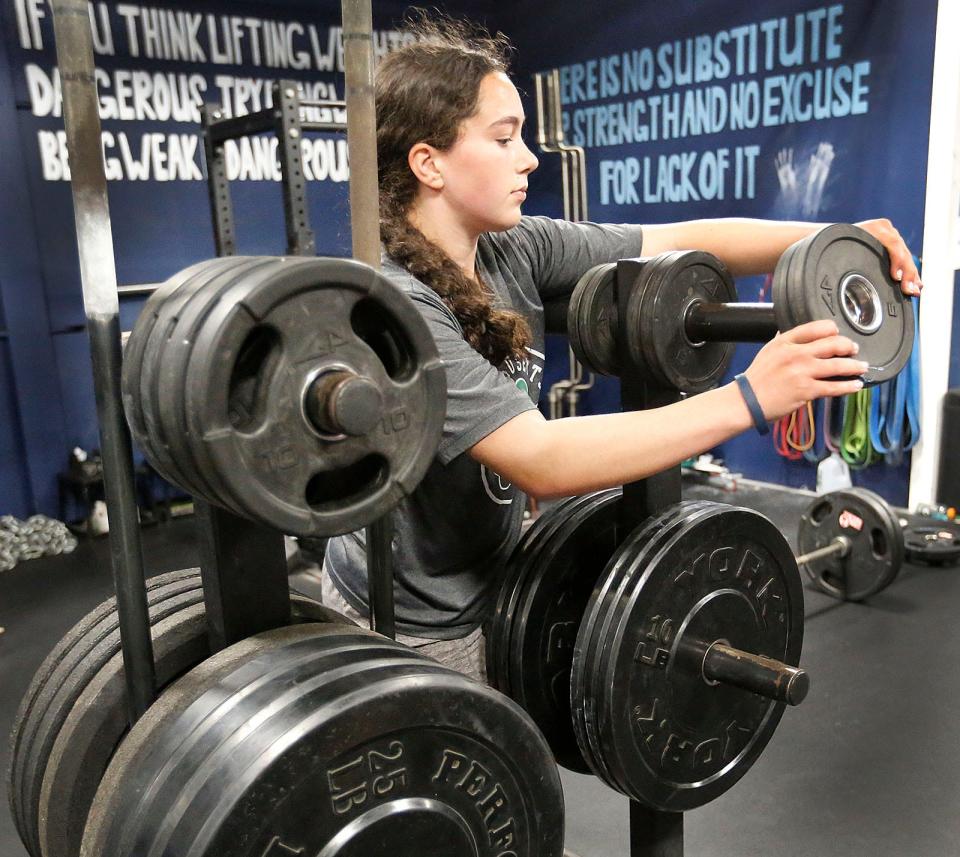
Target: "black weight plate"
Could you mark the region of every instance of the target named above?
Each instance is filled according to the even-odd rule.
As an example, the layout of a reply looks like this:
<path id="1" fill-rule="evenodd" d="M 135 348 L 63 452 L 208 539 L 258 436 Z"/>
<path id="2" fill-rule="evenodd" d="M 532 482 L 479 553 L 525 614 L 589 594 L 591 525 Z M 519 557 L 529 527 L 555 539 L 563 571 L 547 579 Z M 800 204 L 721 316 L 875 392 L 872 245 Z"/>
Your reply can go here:
<path id="1" fill-rule="evenodd" d="M 93 674 L 90 664 L 103 663 L 119 651 L 119 624 L 115 597 L 98 605 L 74 626 L 57 644 L 38 669 L 19 706 L 11 735 L 8 789 L 12 817 L 23 842 L 34 857 L 40 854 L 37 822 L 39 796 L 43 777 L 53 744 L 65 719 L 85 684 Z M 180 598 L 202 598 L 198 569 L 190 569 L 173 572 L 152 578 L 146 584 L 148 607 L 155 612 L 157 604 Z"/>
<path id="2" fill-rule="evenodd" d="M 938 521 L 926 524 L 914 523 L 907 526 L 903 532 L 905 545 L 906 557 L 909 561 L 933 565 L 952 565 L 960 561 L 960 527 Z"/>
<path id="3" fill-rule="evenodd" d="M 790 285 L 792 281 L 790 275 L 791 265 L 796 254 L 799 242 L 793 244 L 779 257 L 773 273 L 771 288 L 771 297 L 779 331 L 784 332 L 795 327 L 797 323 L 790 300 L 797 290 Z"/>
<path id="4" fill-rule="evenodd" d="M 668 542 L 696 508 L 715 505 L 705 501 L 678 503 L 637 527 L 611 559 L 609 568 L 610 586 L 606 593 L 606 606 L 601 602 L 594 626 L 584 631 L 584 635 L 594 638 L 592 645 L 577 638 L 585 653 L 584 659 L 587 663 L 583 677 L 571 683 L 571 704 L 584 739 L 587 750 L 585 757 L 596 774 L 613 788 L 623 791 L 623 787 L 609 766 L 597 729 L 598 718 L 603 715 L 604 682 L 609 658 L 613 649 L 608 642 L 620 602 L 626 595 L 631 576 L 630 571 L 655 556 L 662 546 Z M 591 622 L 592 616 L 584 621 Z"/>
<path id="5" fill-rule="evenodd" d="M 431 462 L 439 440 L 444 414 L 445 374 L 426 325 L 410 300 L 380 274 L 352 260 L 285 258 L 275 276 L 236 305 L 215 307 L 198 333 L 190 361 L 186 406 L 191 421 L 199 421 L 195 437 L 246 514 L 290 534 L 320 536 L 353 531 L 371 522 L 413 490 Z M 383 393 L 383 416 L 372 431 L 360 437 L 332 438 L 319 435 L 302 412 L 303 394 L 320 371 L 342 365 L 372 379 Z"/>
<path id="6" fill-rule="evenodd" d="M 168 334 L 154 378 L 160 421 L 169 450 L 184 476 L 190 480 L 194 493 L 239 514 L 240 509 L 215 478 L 215 471 L 196 458 L 190 441 L 185 402 L 187 368 L 197 333 L 218 300 L 223 299 L 235 301 L 263 277 L 265 272 L 276 267 L 277 260 L 266 257 L 251 257 L 245 264 L 234 267 L 192 289 L 184 286 L 184 296 Z"/>
<path id="7" fill-rule="evenodd" d="M 867 362 L 870 366 L 863 377 L 865 385 L 871 386 L 893 378 L 909 361 L 915 334 L 914 314 L 909 299 L 902 293 L 900 285 L 891 278 L 889 256 L 878 240 L 860 228 L 845 224 L 833 224 L 803 239 L 795 257 L 796 276 L 792 276 L 787 288 L 800 288 L 791 300 L 797 324 L 820 319 L 830 319 L 836 323 L 841 333 L 859 344 L 858 358 Z"/>
<path id="8" fill-rule="evenodd" d="M 167 298 L 177 289 L 198 276 L 205 276 L 212 262 L 207 260 L 189 267 L 171 277 L 157 288 L 144 305 L 134 325 L 123 351 L 121 378 L 121 397 L 133 438 L 151 463 L 157 460 L 144 418 L 143 409 L 143 400 L 145 396 L 145 384 L 149 382 L 152 367 L 144 374 L 144 352 L 160 310 Z M 219 260 L 225 268 L 230 266 L 230 259 Z M 160 471 L 166 479 L 170 475 Z"/>
<path id="9" fill-rule="evenodd" d="M 803 593 L 793 556 L 784 537 L 769 520 L 754 511 L 719 505 L 711 510 L 690 510 L 688 526 L 681 527 L 655 555 L 638 564 L 616 612 L 606 643 L 611 649 L 603 682 L 598 730 L 603 753 L 627 796 L 664 811 L 683 811 L 700 806 L 722 793 L 743 776 L 766 745 L 782 715 L 784 705 L 730 686 L 706 684 L 697 670 L 686 668 L 678 654 L 681 642 L 727 640 L 733 647 L 771 657 L 792 665 L 798 664 L 802 641 Z"/>
<path id="10" fill-rule="evenodd" d="M 578 360 L 593 371 L 610 376 L 618 376 L 620 372 L 617 338 L 619 329 L 618 310 L 615 291 L 617 266 L 615 262 L 592 267 L 580 279 L 572 294 L 568 309 L 567 327 L 570 344 Z"/>
<path id="11" fill-rule="evenodd" d="M 628 314 L 633 323 L 627 349 L 633 364 L 662 386 L 690 393 L 701 392 L 716 385 L 728 367 L 734 350 L 734 343 L 714 342 L 693 343 L 686 334 L 684 320 L 690 305 L 698 300 L 710 303 L 736 302 L 737 296 L 732 277 L 719 260 L 702 251 L 676 251 L 658 256 L 645 266 L 629 299 Z"/>
<path id="12" fill-rule="evenodd" d="M 122 654 L 115 654 L 107 663 L 98 658 L 86 665 L 86 672 L 102 664 L 92 678 L 85 679 L 82 691 L 59 729 L 44 772 L 38 805 L 39 837 L 43 857 L 75 857 L 79 854 L 84 825 L 101 779 L 128 726 Z M 157 688 L 162 689 L 211 655 L 205 608 L 201 598 L 189 600 L 185 595 L 156 604 L 151 614 L 151 629 Z M 330 622 L 354 625 L 347 618 L 304 596 L 291 595 L 291 610 L 293 623 Z"/>
<path id="13" fill-rule="evenodd" d="M 530 553 L 544 529 L 550 526 L 553 516 L 566 505 L 575 501 L 577 497 L 568 497 L 542 512 L 520 538 L 510 555 L 497 582 L 497 597 L 485 637 L 487 676 L 487 682 L 493 687 L 509 696 L 510 692 L 507 682 L 507 673 L 505 666 L 510 647 L 509 624 L 522 590 L 520 583 L 525 573 L 525 559 Z"/>
<path id="14" fill-rule="evenodd" d="M 582 755 L 596 775 L 615 788 L 619 788 L 606 766 L 604 757 L 595 736 L 596 701 L 601 693 L 599 685 L 603 667 L 603 659 L 608 650 L 605 643 L 614 607 L 622 597 L 627 578 L 625 573 L 633 561 L 642 552 L 652 555 L 682 521 L 682 515 L 687 509 L 713 505 L 706 501 L 685 501 L 674 505 L 643 522 L 631 532 L 614 553 L 597 581 L 588 601 L 573 652 L 570 688 L 570 703 L 575 736 Z"/>
<path id="15" fill-rule="evenodd" d="M 898 513 L 878 494 L 862 487 L 854 487 L 849 490 L 862 497 L 875 506 L 879 513 L 883 514 L 889 522 L 889 529 L 884 530 L 884 537 L 890 540 L 892 559 L 889 566 L 889 574 L 884 586 L 889 586 L 895 579 L 899 573 L 906 559 L 903 527 Z"/>
<path id="16" fill-rule="evenodd" d="M 836 598 L 852 601 L 860 601 L 884 589 L 896 577 L 904 558 L 902 529 L 886 503 L 876 495 L 864 489 L 835 491 L 815 498 L 801 516 L 798 534 L 798 550 L 801 555 L 826 546 L 839 537 L 847 538 L 851 546 L 845 556 L 833 555 L 805 563 L 805 572 L 822 591 Z"/>
<path id="17" fill-rule="evenodd" d="M 172 455 L 163 429 L 158 398 L 158 378 L 162 363 L 162 350 L 177 320 L 179 311 L 191 294 L 218 275 L 243 266 L 249 262 L 249 257 L 228 257 L 209 260 L 196 275 L 168 295 L 157 308 L 156 318 L 143 349 L 141 360 L 141 383 L 140 408 L 147 437 L 150 441 L 151 463 L 163 475 L 187 490 L 191 490 L 190 475 L 179 468 Z"/>
<path id="18" fill-rule="evenodd" d="M 617 545 L 620 491 L 606 491 L 596 495 L 575 514 L 570 516 L 543 546 L 533 565 L 533 570 L 526 583 L 511 637 L 510 682 L 513 697 L 530 715 L 548 741 L 557 761 L 569 769 L 585 773 L 589 770 L 581 756 L 572 727 L 570 705 L 570 676 L 573 648 L 586 604 L 595 582 Z"/>
<path id="19" fill-rule="evenodd" d="M 513 626 L 513 617 L 523 591 L 523 584 L 530 567 L 529 559 L 534 556 L 545 533 L 558 526 L 570 505 L 583 502 L 583 497 L 573 496 L 562 500 L 543 512 L 521 538 L 509 557 L 500 580 L 498 596 L 485 645 L 488 684 L 510 696 L 508 661 L 511 643 L 510 638 Z"/>
<path id="20" fill-rule="evenodd" d="M 597 502 L 599 492 L 575 497 L 551 510 L 547 524 L 541 529 L 536 540 L 531 540 L 522 554 L 522 565 L 515 576 L 513 590 L 506 614 L 502 618 L 503 624 L 502 645 L 498 646 L 498 667 L 505 678 L 504 687 L 500 689 L 522 705 L 520 690 L 515 683 L 519 670 L 517 663 L 520 656 L 518 645 L 518 629 L 528 594 L 530 581 L 538 573 L 543 553 L 553 542 L 572 526 L 571 522 Z M 601 493 L 617 493 L 613 491 Z"/>
<path id="21" fill-rule="evenodd" d="M 131 732 L 105 776 L 85 834 L 84 855 L 210 854 L 261 855 L 278 850 L 341 857 L 389 853 L 404 857 L 452 857 L 477 853 L 559 856 L 562 850 L 563 814 L 560 783 L 546 744 L 521 709 L 501 695 L 386 639 L 358 630 L 348 633 L 326 626 L 305 626 L 256 636 L 211 658 L 171 688 Z"/>

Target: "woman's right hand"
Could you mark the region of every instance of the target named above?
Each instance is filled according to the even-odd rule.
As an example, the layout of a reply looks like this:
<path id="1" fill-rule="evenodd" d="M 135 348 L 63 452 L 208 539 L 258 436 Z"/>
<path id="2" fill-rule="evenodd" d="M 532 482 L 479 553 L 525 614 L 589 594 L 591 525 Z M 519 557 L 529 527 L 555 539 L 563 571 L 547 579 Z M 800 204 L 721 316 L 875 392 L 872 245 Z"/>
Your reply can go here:
<path id="1" fill-rule="evenodd" d="M 796 410 L 807 402 L 821 397 L 845 395 L 862 389 L 863 384 L 859 377 L 867 370 L 869 364 L 855 358 L 858 348 L 852 340 L 839 334 L 835 323 L 826 319 L 801 325 L 779 334 L 762 348 L 745 373 L 768 421 L 775 420 Z"/>

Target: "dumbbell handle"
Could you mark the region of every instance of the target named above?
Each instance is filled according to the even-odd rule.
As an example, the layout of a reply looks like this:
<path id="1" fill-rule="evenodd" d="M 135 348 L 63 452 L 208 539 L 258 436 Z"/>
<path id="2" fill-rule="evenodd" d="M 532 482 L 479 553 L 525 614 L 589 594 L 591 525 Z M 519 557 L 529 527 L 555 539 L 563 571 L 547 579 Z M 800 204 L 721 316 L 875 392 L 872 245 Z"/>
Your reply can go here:
<path id="1" fill-rule="evenodd" d="M 684 329 L 689 340 L 694 343 L 711 341 L 728 342 L 766 342 L 772 339 L 778 331 L 773 305 L 768 303 L 710 303 L 698 300 L 689 305 L 684 318 Z"/>
<path id="2" fill-rule="evenodd" d="M 833 555 L 845 556 L 849 550 L 851 545 L 849 539 L 842 536 L 838 536 L 827 545 L 804 554 L 800 555 L 795 558 L 798 566 L 805 565 L 816 560 Z"/>
<path id="3" fill-rule="evenodd" d="M 809 676 L 804 670 L 790 666 L 774 659 L 736 649 L 721 641 L 715 641 L 704 654 L 702 669 L 704 678 L 708 681 L 732 685 L 790 705 L 799 705 L 806 696 L 809 689 Z"/>

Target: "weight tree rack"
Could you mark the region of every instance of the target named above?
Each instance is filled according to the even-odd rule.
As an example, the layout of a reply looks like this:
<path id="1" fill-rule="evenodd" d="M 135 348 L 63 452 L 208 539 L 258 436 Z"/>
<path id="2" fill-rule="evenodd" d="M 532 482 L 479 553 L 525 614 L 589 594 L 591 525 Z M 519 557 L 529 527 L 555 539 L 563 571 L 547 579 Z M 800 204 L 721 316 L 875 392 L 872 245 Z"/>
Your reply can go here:
<path id="1" fill-rule="evenodd" d="M 92 347 L 94 378 L 104 454 L 106 492 L 113 518 L 111 553 L 120 622 L 130 721 L 135 722 L 155 698 L 154 669 L 136 507 L 133 495 L 132 449 L 119 397 L 120 342 L 118 296 L 102 157 L 90 28 L 85 0 L 60 0 L 52 5 L 59 65 L 62 71 L 65 122 L 73 167 L 73 190 L 85 308 Z M 204 503 L 198 503 L 203 583 L 212 649 L 221 648 L 238 639 L 288 622 L 290 611 L 282 536 L 277 532 Z M 237 120 L 210 115 L 207 146 L 212 149 L 211 192 L 219 254 L 233 254 L 233 222 L 221 145 L 229 138 L 271 130 L 282 135 L 281 161 L 285 170 L 284 201 L 290 251 L 299 255 L 313 250 L 313 242 L 306 211 L 299 145 L 300 132 L 315 128 L 300 121 L 295 87 L 282 86 L 279 116 L 271 110 Z M 633 857 L 683 857 L 683 813 L 661 812 L 630 801 L 630 852 Z M 376 166 L 355 156 L 351 139 L 351 197 L 355 256 L 374 263 L 379 243 L 376 231 L 357 222 L 363 216 L 376 223 Z M 348 71 L 347 101 L 354 90 L 372 92 L 372 48 L 369 4 L 345 2 L 343 8 Z M 680 471 L 677 467 L 624 487 L 621 510 L 625 532 L 680 498 Z M 389 520 L 371 524 L 368 541 L 372 612 L 379 631 L 392 633 L 392 586 Z M 678 400 L 676 391 L 657 388 L 630 369 L 620 378 L 623 409 L 653 408 Z M 368 47 L 367 66 L 351 69 L 350 46 Z M 359 178 L 373 186 L 373 205 L 360 206 Z M 621 328 L 625 327 L 627 288 L 618 289 Z M 619 280 L 626 283 L 631 262 L 618 263 Z M 327 126 L 315 130 L 342 130 Z"/>
<path id="2" fill-rule="evenodd" d="M 52 4 L 57 60 L 63 76 L 64 120 L 72 166 L 72 190 L 85 312 L 91 345 L 93 376 L 104 461 L 105 492 L 112 520 L 110 539 L 112 573 L 117 596 L 129 722 L 134 724 L 156 698 L 155 675 L 134 484 L 131 440 L 122 409 L 120 391 L 121 341 L 119 322 L 119 300 L 103 159 L 91 29 L 85 0 L 62 0 Z M 211 648 L 214 652 L 250 635 L 290 623 L 290 610 L 283 534 L 202 502 L 197 503 L 202 576 Z M 225 119 L 211 110 L 204 120 L 211 130 L 205 136 L 210 160 L 210 187 L 218 255 L 235 253 L 232 214 L 223 151 L 226 139 L 272 130 L 278 134 L 284 179 L 284 204 L 290 252 L 301 255 L 316 252 L 307 213 L 300 147 L 301 131 L 346 131 L 344 123 L 300 122 L 296 84 L 285 82 L 277 88 L 279 110 L 273 108 L 243 117 Z M 343 0 L 342 9 L 346 51 L 347 103 L 353 105 L 358 118 L 372 117 L 372 16 L 369 0 Z M 372 622 L 380 632 L 393 637 L 392 575 L 390 565 L 390 526 L 388 520 L 371 524 L 368 537 Z M 353 164 L 362 164 L 374 156 L 372 212 L 359 211 L 362 201 L 350 183 L 355 256 L 370 262 L 369 246 L 379 247 L 378 232 L 359 241 L 363 252 L 357 254 L 358 236 L 367 224 L 377 222 L 375 142 L 371 134 L 366 151 L 361 140 L 348 139 Z M 307 102 L 310 107 L 341 107 L 340 102 Z"/>
<path id="3" fill-rule="evenodd" d="M 303 120 L 300 111 L 313 109 L 344 110 L 346 101 L 301 100 L 297 81 L 281 80 L 272 84 L 272 106 L 252 114 L 236 117 L 224 117 L 221 109 L 206 104 L 201 111 L 208 178 L 208 190 L 217 256 L 235 255 L 237 250 L 232 203 L 226 165 L 225 142 L 263 133 L 273 133 L 277 138 L 288 255 L 313 256 L 316 252 L 315 238 L 310 222 L 300 144 L 304 132 L 339 133 L 348 131 L 348 123 Z M 281 538 L 275 547 L 278 533 L 204 502 L 196 501 L 202 539 L 201 569 L 205 590 L 210 576 L 211 591 L 221 593 L 211 614 L 214 620 L 230 621 L 232 632 L 219 637 L 220 646 L 289 622 L 285 557 Z M 392 533 L 389 519 L 369 526 L 367 540 L 372 628 L 391 638 L 395 637 L 390 540 Z M 245 604 L 254 604 L 265 594 L 271 607 L 265 626 L 254 616 L 246 616 Z M 249 563 L 247 550 L 225 551 L 226 546 L 246 546 L 254 560 Z M 223 605 L 227 593 L 236 593 L 236 603 Z M 260 572 L 245 572 L 263 568 L 268 580 L 258 581 Z"/>
<path id="4" fill-rule="evenodd" d="M 669 405 L 681 399 L 677 390 L 658 387 L 642 376 L 632 365 L 625 353 L 628 339 L 627 307 L 630 295 L 631 271 L 635 279 L 638 262 L 634 260 L 621 260 L 618 264 L 615 285 L 620 327 L 617 339 L 621 353 L 620 397 L 622 411 L 637 411 Z M 629 844 L 631 857 L 683 857 L 683 813 L 662 811 L 648 807 L 635 800 L 629 799 Z M 621 532 L 628 535 L 645 520 L 681 500 L 681 469 L 678 465 L 639 481 L 624 485 L 619 511 Z"/>

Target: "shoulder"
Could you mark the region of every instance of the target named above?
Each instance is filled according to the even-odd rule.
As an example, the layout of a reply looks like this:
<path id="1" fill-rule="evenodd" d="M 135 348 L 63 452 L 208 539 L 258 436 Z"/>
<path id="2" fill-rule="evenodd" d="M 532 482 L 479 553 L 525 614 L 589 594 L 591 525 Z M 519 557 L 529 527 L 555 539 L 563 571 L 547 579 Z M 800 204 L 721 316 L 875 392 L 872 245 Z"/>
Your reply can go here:
<path id="1" fill-rule="evenodd" d="M 430 320 L 435 319 L 454 324 L 459 329 L 460 325 L 453 313 L 441 299 L 434 290 L 388 257 L 384 256 L 381 262 L 381 273 L 385 276 L 398 288 L 413 300 L 420 312 Z"/>

